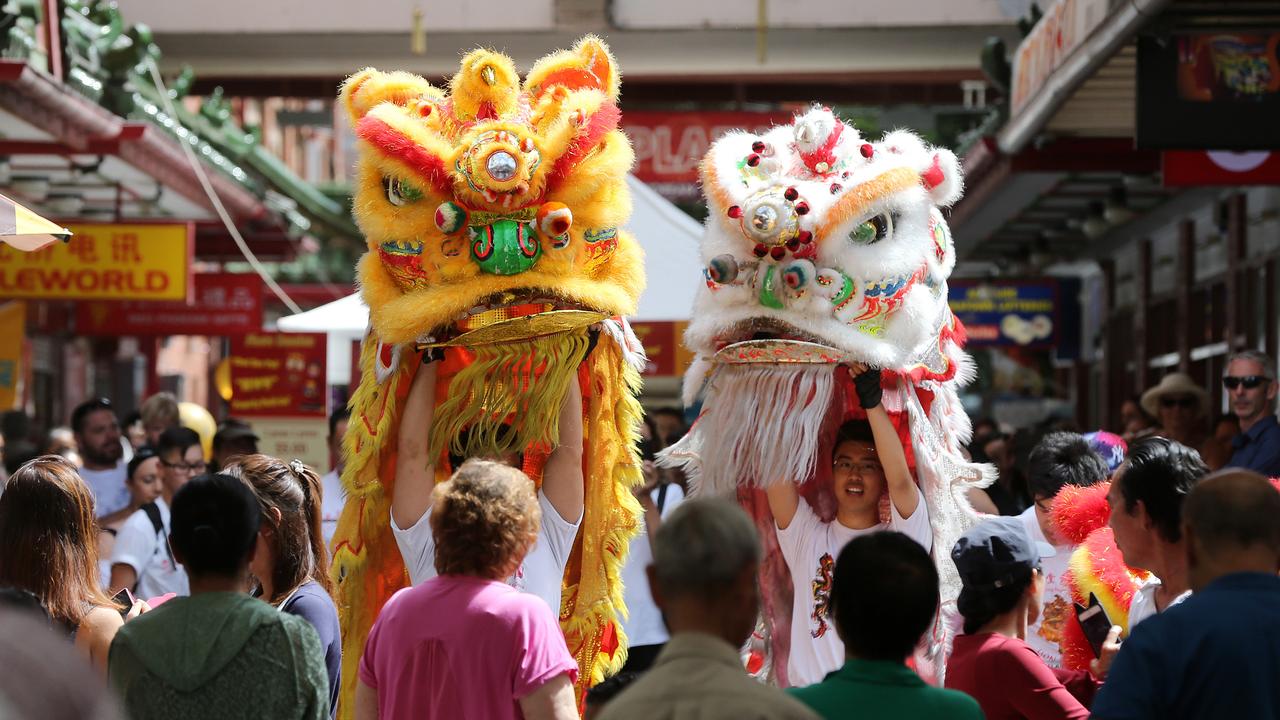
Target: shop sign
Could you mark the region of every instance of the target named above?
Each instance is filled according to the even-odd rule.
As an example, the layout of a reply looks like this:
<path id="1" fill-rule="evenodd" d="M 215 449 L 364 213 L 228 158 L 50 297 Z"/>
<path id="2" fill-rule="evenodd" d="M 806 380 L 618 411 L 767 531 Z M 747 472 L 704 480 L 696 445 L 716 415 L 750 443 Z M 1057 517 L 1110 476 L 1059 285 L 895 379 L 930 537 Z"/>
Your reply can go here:
<path id="1" fill-rule="evenodd" d="M 681 376 L 692 361 L 694 355 L 682 344 L 683 335 L 688 323 L 684 321 L 637 321 L 631 323 L 634 332 L 644 347 L 647 358 L 646 367 L 641 374 L 648 377 Z"/>
<path id="2" fill-rule="evenodd" d="M 6 342 L 0 343 L 0 411 L 12 410 L 18 403 L 20 385 L 23 374 L 22 362 L 24 349 L 26 307 L 23 302 L 0 303 L 0 338 L 6 338 Z"/>
<path id="3" fill-rule="evenodd" d="M 1163 182 L 1166 187 L 1197 186 L 1223 186 L 1280 185 L 1280 152 L 1260 151 L 1241 152 L 1223 151 L 1166 151 L 1161 153 Z"/>
<path id="4" fill-rule="evenodd" d="M 187 301 L 190 287 L 188 277 L 195 233 L 191 224 L 74 224 L 68 227 L 74 234 L 68 243 L 55 243 L 34 252 L 23 252 L 0 243 L 0 297 L 44 299 L 143 300 Z"/>
<path id="5" fill-rule="evenodd" d="M 259 437 L 258 447 L 261 453 L 288 461 L 298 459 L 322 476 L 330 464 L 328 441 L 328 420 L 324 417 L 292 417 L 288 418 L 252 417 L 251 427 Z"/>
<path id="6" fill-rule="evenodd" d="M 255 274 L 198 274 L 193 276 L 193 303 L 132 301 L 118 302 L 77 302 L 76 329 L 78 335 L 140 336 L 194 335 L 223 336 L 260 332 L 262 328 L 262 280 Z"/>
<path id="7" fill-rule="evenodd" d="M 953 313 L 966 328 L 969 346 L 987 346 L 998 345 L 1028 347 L 1047 347 L 1056 345 L 1060 333 L 1058 286 L 1055 281 L 969 281 L 960 280 L 949 283 L 949 304 Z"/>
<path id="8" fill-rule="evenodd" d="M 254 333 L 232 337 L 229 357 L 232 393 L 229 403 L 230 415 L 238 417 L 327 417 L 327 383 L 326 366 L 327 336 L 323 333 Z"/>
<path id="9" fill-rule="evenodd" d="M 621 120 L 622 129 L 630 138 L 636 159 L 633 174 L 667 197 L 698 197 L 699 165 L 713 142 L 729 131 L 735 130 L 762 133 L 777 125 L 790 123 L 793 115 L 789 112 L 685 112 L 627 111 Z"/>
<path id="10" fill-rule="evenodd" d="M 1047 80 L 1105 19 L 1109 13 L 1109 0 L 1057 0 L 1048 9 L 1015 51 L 1012 75 L 1011 114 L 1017 114 L 1037 95 Z"/>

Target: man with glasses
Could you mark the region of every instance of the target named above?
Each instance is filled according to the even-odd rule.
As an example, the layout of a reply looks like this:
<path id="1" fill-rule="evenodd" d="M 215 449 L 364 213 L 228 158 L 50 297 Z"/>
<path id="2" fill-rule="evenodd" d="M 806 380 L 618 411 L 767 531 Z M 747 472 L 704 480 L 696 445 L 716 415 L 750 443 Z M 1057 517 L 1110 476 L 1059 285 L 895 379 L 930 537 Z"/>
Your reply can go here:
<path id="1" fill-rule="evenodd" d="M 1043 560 L 1044 582 L 1043 609 L 1036 621 L 1026 628 L 1025 642 L 1036 651 L 1050 668 L 1062 668 L 1061 642 L 1064 626 L 1073 609 L 1071 593 L 1063 578 L 1075 546 L 1060 537 L 1051 522 L 1050 511 L 1054 500 L 1063 487 L 1070 485 L 1085 487 L 1107 480 L 1110 474 L 1109 467 L 1080 434 L 1069 432 L 1054 432 L 1045 436 L 1031 452 L 1028 463 L 1028 485 L 1034 504 L 1018 517 L 1034 541 L 1053 545 L 1057 554 Z"/>
<path id="2" fill-rule="evenodd" d="M 1278 387 L 1275 377 L 1275 362 L 1265 354 L 1252 349 L 1232 354 L 1227 364 L 1223 379 L 1223 387 L 1229 398 L 1232 410 L 1239 419 L 1240 432 L 1232 441 L 1234 452 L 1227 466 L 1252 470 L 1268 477 L 1280 476 L 1280 427 L 1275 414 L 1274 404 Z"/>
<path id="3" fill-rule="evenodd" d="M 190 594 L 185 569 L 177 563 L 169 546 L 170 506 L 174 496 L 191 478 L 205 474 L 207 470 L 199 435 L 186 427 L 175 427 L 164 431 L 160 436 L 157 450 L 161 463 L 161 497 L 154 502 L 136 511 L 119 530 L 113 550 L 110 588 L 112 592 L 125 588 L 132 589 L 139 598 L 145 599 L 171 592 L 181 595 Z"/>
<path id="4" fill-rule="evenodd" d="M 119 422 L 110 401 L 104 397 L 83 402 L 73 410 L 70 421 L 78 451 L 84 463 L 78 472 L 95 496 L 95 514 L 100 517 L 112 514 L 128 506 L 131 497 L 125 483 L 127 464 L 124 459 Z"/>
<path id="5" fill-rule="evenodd" d="M 926 504 L 909 470 L 900 438 L 881 402 L 881 376 L 878 370 L 854 366 L 856 391 L 868 419 L 847 422 L 839 429 L 834 445 L 830 484 L 835 500 L 835 517 L 824 521 L 800 493 L 793 478 L 780 478 L 766 490 L 782 554 L 791 572 L 794 589 L 787 685 L 799 687 L 817 683 L 844 664 L 847 652 L 829 618 L 836 557 L 851 539 L 885 529 L 900 531 L 930 551 L 932 535 Z M 881 521 L 881 500 L 887 491 L 889 498 L 889 521 Z"/>

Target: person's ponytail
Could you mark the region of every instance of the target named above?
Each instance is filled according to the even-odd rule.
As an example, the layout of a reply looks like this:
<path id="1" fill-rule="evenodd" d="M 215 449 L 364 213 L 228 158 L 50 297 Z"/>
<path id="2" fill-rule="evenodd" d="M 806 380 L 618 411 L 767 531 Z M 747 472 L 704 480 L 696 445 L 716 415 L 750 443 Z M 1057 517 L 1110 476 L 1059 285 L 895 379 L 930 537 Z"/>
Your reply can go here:
<path id="1" fill-rule="evenodd" d="M 329 575 L 329 553 L 324 541 L 323 528 L 323 487 L 321 479 L 315 471 L 298 461 L 290 463 L 291 468 L 298 477 L 302 486 L 304 497 L 302 512 L 308 531 L 312 557 L 312 579 L 323 587 L 329 594 L 333 593 L 332 581 Z"/>

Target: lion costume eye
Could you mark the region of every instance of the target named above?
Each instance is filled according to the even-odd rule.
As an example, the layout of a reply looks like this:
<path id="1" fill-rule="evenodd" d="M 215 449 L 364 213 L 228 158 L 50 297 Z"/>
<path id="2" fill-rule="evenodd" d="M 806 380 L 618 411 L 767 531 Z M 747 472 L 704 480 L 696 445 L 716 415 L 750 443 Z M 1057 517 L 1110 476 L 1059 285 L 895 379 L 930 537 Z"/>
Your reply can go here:
<path id="1" fill-rule="evenodd" d="M 394 206 L 401 207 L 418 201 L 423 198 L 422 192 L 412 185 L 397 178 L 383 176 L 383 183 L 387 199 Z"/>
<path id="2" fill-rule="evenodd" d="M 849 240 L 856 244 L 863 245 L 876 244 L 892 235 L 894 224 L 893 216 L 888 213 L 882 213 L 866 220 L 854 228 L 849 234 Z"/>

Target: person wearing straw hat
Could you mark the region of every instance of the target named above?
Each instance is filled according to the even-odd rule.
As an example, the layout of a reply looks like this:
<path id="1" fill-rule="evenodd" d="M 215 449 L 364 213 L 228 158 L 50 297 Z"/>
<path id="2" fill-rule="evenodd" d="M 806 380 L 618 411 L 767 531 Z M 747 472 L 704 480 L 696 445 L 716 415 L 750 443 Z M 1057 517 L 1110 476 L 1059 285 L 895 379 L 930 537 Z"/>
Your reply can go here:
<path id="1" fill-rule="evenodd" d="M 1207 391 L 1186 374 L 1174 372 L 1164 376 L 1157 385 L 1147 390 L 1141 397 L 1141 406 L 1150 415 L 1159 419 L 1160 429 L 1157 434 L 1198 450 L 1206 440 L 1205 420 L 1209 402 Z"/>

